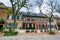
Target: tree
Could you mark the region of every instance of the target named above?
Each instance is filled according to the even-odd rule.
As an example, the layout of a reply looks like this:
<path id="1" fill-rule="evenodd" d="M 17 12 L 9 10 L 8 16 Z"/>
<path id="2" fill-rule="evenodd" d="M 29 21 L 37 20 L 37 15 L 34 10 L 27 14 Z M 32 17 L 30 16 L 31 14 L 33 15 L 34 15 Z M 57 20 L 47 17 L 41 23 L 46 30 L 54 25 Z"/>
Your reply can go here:
<path id="1" fill-rule="evenodd" d="M 59 14 L 60 12 L 60 4 L 57 4 L 56 12 L 57 11 Z"/>
<path id="2" fill-rule="evenodd" d="M 27 0 L 10 0 L 12 6 L 11 9 L 11 13 L 12 13 L 14 17 L 13 21 L 14 19 L 14 24 L 12 33 L 14 33 L 14 32 L 16 25 L 16 17 L 22 7 L 25 5 L 26 1 Z"/>
<path id="3" fill-rule="evenodd" d="M 40 10 L 41 6 L 40 4 L 39 6 L 40 13 L 47 17 L 47 19 L 49 20 L 50 30 L 51 33 L 51 21 L 53 18 L 53 13 L 56 7 L 56 3 L 58 3 L 56 1 L 58 0 L 47 0 L 50 2 L 44 2 L 49 6 L 51 7 L 49 9 L 52 11 L 45 10 L 49 12 L 49 15 L 47 15 L 41 12 L 43 11 L 41 9 Z M 54 3 L 54 1 L 55 1 L 55 2 Z"/>
<path id="4" fill-rule="evenodd" d="M 32 6 L 33 6 L 30 2 L 30 0 L 27 0 L 26 5 L 23 7 L 27 8 L 27 13 L 28 15 L 30 11 L 29 11 Z"/>

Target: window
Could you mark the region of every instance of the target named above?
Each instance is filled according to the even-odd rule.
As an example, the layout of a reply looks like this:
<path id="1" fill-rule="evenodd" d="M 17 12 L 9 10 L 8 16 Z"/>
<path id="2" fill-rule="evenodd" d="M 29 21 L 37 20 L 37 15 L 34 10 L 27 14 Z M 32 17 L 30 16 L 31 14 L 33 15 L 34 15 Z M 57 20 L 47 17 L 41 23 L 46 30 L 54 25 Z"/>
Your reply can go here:
<path id="1" fill-rule="evenodd" d="M 33 29 L 34 25 L 32 22 L 32 27 Z"/>
<path id="2" fill-rule="evenodd" d="M 51 28 L 55 28 L 56 26 L 55 25 L 51 25 Z M 48 25 L 48 28 L 50 28 L 50 25 Z"/>
<path id="3" fill-rule="evenodd" d="M 57 29 L 57 26 L 55 25 L 52 27 Z"/>
<path id="4" fill-rule="evenodd" d="M 34 18 L 32 18 L 31 21 L 34 21 Z"/>
<path id="5" fill-rule="evenodd" d="M 5 9 L 1 9 L 1 11 L 3 14 L 6 10 Z"/>
<path id="6" fill-rule="evenodd" d="M 21 16 L 16 16 L 16 20 L 21 20 L 22 19 Z"/>
<path id="7" fill-rule="evenodd" d="M 26 19 L 26 17 L 23 17 L 24 22 Z"/>
<path id="8" fill-rule="evenodd" d="M 27 25 L 25 24 L 27 23 L 23 23 L 22 29 L 25 29 Z"/>
<path id="9" fill-rule="evenodd" d="M 29 27 L 29 22 L 27 25 L 28 29 Z"/>
<path id="10" fill-rule="evenodd" d="M 19 17 L 19 20 L 23 19 L 22 18 L 21 14 Z"/>
<path id="11" fill-rule="evenodd" d="M 13 16 L 12 15 L 8 15 L 8 19 L 13 19 Z"/>
<path id="12" fill-rule="evenodd" d="M 0 22 L 1 24 L 4 23 L 4 17 L 0 17 Z"/>
<path id="13" fill-rule="evenodd" d="M 42 28 L 42 25 L 39 25 L 39 28 Z"/>
<path id="14" fill-rule="evenodd" d="M 41 17 L 40 20 L 41 22 Z"/>
<path id="15" fill-rule="evenodd" d="M 27 20 L 30 21 L 30 17 L 28 17 Z"/>
<path id="16" fill-rule="evenodd" d="M 19 20 L 19 16 L 16 16 L 16 20 Z"/>
<path id="17" fill-rule="evenodd" d="M 5 11 L 6 10 L 2 10 L 3 14 Z"/>
<path id="18" fill-rule="evenodd" d="M 4 17 L 0 17 L 0 20 L 4 20 Z"/>
<path id="19" fill-rule="evenodd" d="M 54 22 L 53 18 L 52 20 L 51 18 L 51 22 Z M 49 20 L 48 21 L 49 23 Z"/>
<path id="20" fill-rule="evenodd" d="M 43 19 L 42 17 L 42 21 L 45 21 L 44 17 Z"/>
<path id="21" fill-rule="evenodd" d="M 14 24 L 12 23 L 6 23 L 6 27 L 9 28 L 15 27 L 14 26 Z M 17 27 L 17 22 L 15 26 Z"/>
<path id="22" fill-rule="evenodd" d="M 38 26 L 40 27 L 38 28 L 46 28 L 46 25 L 42 24 Z"/>
<path id="23" fill-rule="evenodd" d="M 0 19 L 1 21 L 1 16 Z"/>
<path id="24" fill-rule="evenodd" d="M 36 18 L 36 21 L 38 21 L 38 18 Z"/>

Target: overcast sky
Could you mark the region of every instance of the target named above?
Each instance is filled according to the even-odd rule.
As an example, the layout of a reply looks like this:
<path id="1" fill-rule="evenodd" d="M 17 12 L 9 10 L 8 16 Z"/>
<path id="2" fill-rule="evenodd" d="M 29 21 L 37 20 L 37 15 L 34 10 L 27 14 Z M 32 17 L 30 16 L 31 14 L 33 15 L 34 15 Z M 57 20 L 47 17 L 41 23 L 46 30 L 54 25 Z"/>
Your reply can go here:
<path id="1" fill-rule="evenodd" d="M 30 3 L 34 4 L 33 7 L 31 7 L 30 11 L 34 13 L 39 13 L 40 11 L 39 12 L 39 8 L 36 4 L 35 6 L 36 3 L 34 2 L 37 0 L 30 0 Z M 2 1 L 5 5 L 10 7 L 11 6 L 11 2 L 10 4 L 9 0 L 0 0 L 1 3 Z M 43 13 L 47 13 L 45 9 L 47 9 L 49 10 L 48 7 L 49 6 L 43 3 L 43 6 L 41 8 L 43 11 Z M 25 11 L 26 13 L 27 9 L 26 8 L 22 8 L 21 11 Z M 49 2 L 46 0 L 44 0 L 44 2 Z M 58 13 L 53 14 L 56 15 L 56 14 L 59 15 Z M 45 7 L 46 7 L 47 8 L 45 8 Z M 31 9 L 32 9 L 32 10 L 31 11 Z M 60 1 L 60 0 L 59 0 L 59 1 Z"/>

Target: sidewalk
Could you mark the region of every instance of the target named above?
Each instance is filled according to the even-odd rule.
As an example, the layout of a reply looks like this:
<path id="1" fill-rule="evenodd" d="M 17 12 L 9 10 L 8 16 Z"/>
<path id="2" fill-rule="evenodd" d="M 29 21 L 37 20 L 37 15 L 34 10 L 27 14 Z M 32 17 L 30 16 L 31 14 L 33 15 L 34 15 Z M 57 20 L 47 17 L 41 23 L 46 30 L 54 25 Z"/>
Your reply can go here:
<path id="1" fill-rule="evenodd" d="M 5 36 L 3 35 L 5 34 L 0 32 L 0 36 Z"/>
<path id="2" fill-rule="evenodd" d="M 35 36 L 46 35 L 50 35 L 47 33 L 18 33 L 17 36 Z"/>
<path id="3" fill-rule="evenodd" d="M 46 35 L 51 35 L 49 33 L 45 32 L 43 33 L 18 33 L 17 36 L 35 36 Z M 55 35 L 60 35 L 60 33 L 55 33 Z"/>

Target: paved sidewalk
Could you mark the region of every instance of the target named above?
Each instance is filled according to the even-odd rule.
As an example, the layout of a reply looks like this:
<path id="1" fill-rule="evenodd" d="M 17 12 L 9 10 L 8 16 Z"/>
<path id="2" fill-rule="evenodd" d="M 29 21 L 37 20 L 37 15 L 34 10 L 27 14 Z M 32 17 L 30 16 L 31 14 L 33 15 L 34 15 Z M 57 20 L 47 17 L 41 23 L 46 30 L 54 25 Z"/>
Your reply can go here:
<path id="1" fill-rule="evenodd" d="M 18 36 L 35 36 L 46 35 L 51 35 L 49 33 L 45 32 L 43 33 L 18 33 L 17 37 Z M 60 33 L 56 33 L 55 35 L 60 35 Z"/>
<path id="2" fill-rule="evenodd" d="M 4 34 L 5 33 L 1 33 L 0 31 L 0 36 L 3 36 Z"/>
<path id="3" fill-rule="evenodd" d="M 56 36 L 58 35 L 54 36 L 56 35 L 48 35 L 50 36 L 46 35 L 41 36 L 43 35 L 39 36 L 13 36 L 7 37 L 9 36 L 4 37 L 0 37 L 0 40 L 60 40 L 60 35 Z"/>

